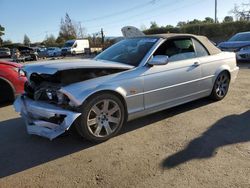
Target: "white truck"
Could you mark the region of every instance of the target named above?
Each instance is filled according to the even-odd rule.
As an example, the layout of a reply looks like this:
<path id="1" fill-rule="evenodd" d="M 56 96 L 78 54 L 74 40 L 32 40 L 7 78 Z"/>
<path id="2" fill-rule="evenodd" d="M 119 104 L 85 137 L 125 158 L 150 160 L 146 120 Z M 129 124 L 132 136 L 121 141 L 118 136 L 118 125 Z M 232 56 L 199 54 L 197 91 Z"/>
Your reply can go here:
<path id="1" fill-rule="evenodd" d="M 73 40 L 69 40 L 65 42 L 64 47 L 62 47 L 61 51 L 63 55 L 71 54 L 72 55 L 81 54 L 85 53 L 85 49 L 88 48 L 89 48 L 89 43 L 88 39 L 77 39 Z"/>

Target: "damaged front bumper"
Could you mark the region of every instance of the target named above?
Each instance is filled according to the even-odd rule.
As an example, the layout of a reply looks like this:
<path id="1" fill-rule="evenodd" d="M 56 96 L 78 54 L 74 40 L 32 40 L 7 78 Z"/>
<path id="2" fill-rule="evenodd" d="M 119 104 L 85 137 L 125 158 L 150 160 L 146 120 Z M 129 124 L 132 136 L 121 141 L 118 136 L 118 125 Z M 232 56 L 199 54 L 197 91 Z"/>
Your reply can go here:
<path id="1" fill-rule="evenodd" d="M 39 101 L 35 101 L 23 95 L 22 95 L 15 100 L 14 105 L 16 112 L 19 112 L 24 119 L 26 124 L 28 134 L 33 134 L 45 137 L 50 139 L 51 140 L 55 138 L 63 133 L 70 128 L 70 127 L 76 119 L 78 117 L 82 114 L 80 113 L 67 110 L 66 110 L 54 105 Z"/>

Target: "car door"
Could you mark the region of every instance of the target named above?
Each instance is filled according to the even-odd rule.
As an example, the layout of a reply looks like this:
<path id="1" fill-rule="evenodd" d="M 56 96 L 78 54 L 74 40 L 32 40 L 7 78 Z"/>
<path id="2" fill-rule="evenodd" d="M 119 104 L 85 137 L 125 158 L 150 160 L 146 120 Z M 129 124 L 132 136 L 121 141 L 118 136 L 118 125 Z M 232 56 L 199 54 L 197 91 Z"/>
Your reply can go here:
<path id="1" fill-rule="evenodd" d="M 207 93 L 210 94 L 212 90 L 214 82 L 213 84 L 213 81 L 215 72 L 221 64 L 223 61 L 220 60 L 222 59 L 218 59 L 217 55 L 211 55 L 209 54 L 207 49 L 198 41 L 195 39 L 193 39 L 193 44 L 194 42 L 195 49 L 197 56 L 198 58 L 199 56 L 201 71 L 201 90 L 207 90 Z"/>
<path id="2" fill-rule="evenodd" d="M 148 67 L 144 74 L 144 101 L 145 109 L 156 108 L 164 108 L 172 106 L 189 101 L 198 97 L 200 91 L 200 87 L 201 69 L 199 65 L 199 58 L 197 58 L 194 49 L 193 42 L 191 38 L 183 38 L 181 39 L 176 39 L 168 40 L 159 47 L 153 55 L 165 55 L 169 56 L 169 63 L 165 65 L 160 65 L 156 66 Z"/>

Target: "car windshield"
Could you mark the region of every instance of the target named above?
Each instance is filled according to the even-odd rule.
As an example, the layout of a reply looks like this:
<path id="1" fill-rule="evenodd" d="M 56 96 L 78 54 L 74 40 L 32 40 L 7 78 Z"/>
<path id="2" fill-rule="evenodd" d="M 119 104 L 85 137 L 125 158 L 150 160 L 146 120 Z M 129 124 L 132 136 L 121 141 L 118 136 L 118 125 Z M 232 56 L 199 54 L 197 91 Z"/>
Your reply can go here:
<path id="1" fill-rule="evenodd" d="M 236 41 L 250 41 L 250 33 L 240 33 L 235 35 L 230 39 L 229 40 L 229 41 L 233 41 L 231 42 Z"/>
<path id="2" fill-rule="evenodd" d="M 112 46 L 100 54 L 95 58 L 98 60 L 104 60 L 117 62 L 130 65 L 136 66 L 140 65 L 139 64 L 147 53 L 153 46 L 157 41 L 159 39 L 155 38 L 130 38 L 132 39 L 127 39 L 123 40 Z"/>
<path id="3" fill-rule="evenodd" d="M 65 47 L 72 47 L 74 43 L 75 42 L 66 42 L 64 46 Z"/>

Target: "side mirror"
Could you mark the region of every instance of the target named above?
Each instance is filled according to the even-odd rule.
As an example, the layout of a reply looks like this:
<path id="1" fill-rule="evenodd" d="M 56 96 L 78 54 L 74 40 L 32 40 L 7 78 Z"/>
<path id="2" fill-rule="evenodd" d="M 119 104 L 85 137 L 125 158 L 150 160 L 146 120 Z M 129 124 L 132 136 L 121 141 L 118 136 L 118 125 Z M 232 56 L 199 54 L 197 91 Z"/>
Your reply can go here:
<path id="1" fill-rule="evenodd" d="M 165 55 L 157 55 L 153 57 L 148 63 L 148 64 L 153 66 L 158 65 L 164 65 L 168 64 L 169 60 L 169 57 Z"/>

